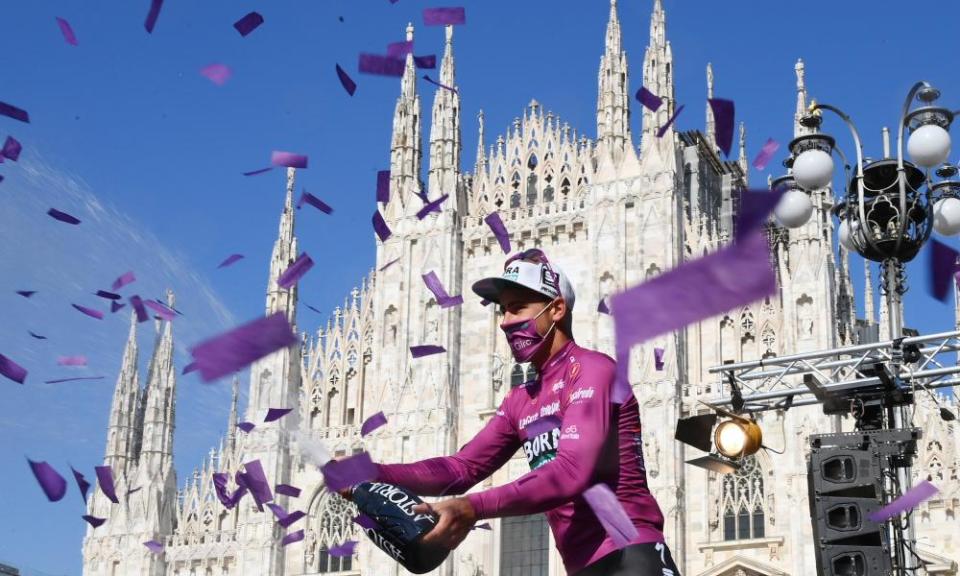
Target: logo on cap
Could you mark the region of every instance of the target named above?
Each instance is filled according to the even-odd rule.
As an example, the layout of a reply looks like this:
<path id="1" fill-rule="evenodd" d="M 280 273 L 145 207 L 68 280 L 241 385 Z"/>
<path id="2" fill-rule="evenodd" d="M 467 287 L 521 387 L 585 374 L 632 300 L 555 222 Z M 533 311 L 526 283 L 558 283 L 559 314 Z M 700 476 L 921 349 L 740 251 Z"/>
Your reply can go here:
<path id="1" fill-rule="evenodd" d="M 559 284 L 559 275 L 545 266 L 541 267 L 541 286 L 552 291 L 556 295 L 560 295 Z"/>

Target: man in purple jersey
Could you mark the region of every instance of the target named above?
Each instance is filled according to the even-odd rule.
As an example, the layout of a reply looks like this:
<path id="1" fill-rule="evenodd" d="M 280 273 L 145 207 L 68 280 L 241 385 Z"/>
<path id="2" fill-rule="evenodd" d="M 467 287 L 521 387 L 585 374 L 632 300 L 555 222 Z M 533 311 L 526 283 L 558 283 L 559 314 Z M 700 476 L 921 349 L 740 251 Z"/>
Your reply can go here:
<path id="1" fill-rule="evenodd" d="M 452 550 L 464 540 L 478 519 L 545 513 L 568 573 L 578 576 L 680 576 L 662 536 L 663 516 L 647 485 L 643 459 L 638 403 L 633 394 L 622 404 L 610 403 L 616 365 L 609 356 L 580 347 L 573 341 L 571 312 L 576 297 L 568 278 L 538 249 L 530 249 L 508 258 L 502 276 L 476 281 L 472 289 L 480 296 L 499 305 L 504 317 L 501 325 L 517 362 L 533 362 L 539 377 L 511 389 L 487 425 L 455 455 L 405 464 L 378 465 L 378 479 L 426 496 L 462 494 L 500 468 L 522 447 L 532 470 L 509 484 L 415 508 L 418 513 L 432 510 L 440 516 L 437 524 L 424 539 L 424 544 L 437 544 Z M 582 495 L 586 489 L 601 482 L 611 489 L 638 533 L 626 547 L 618 548 Z"/>

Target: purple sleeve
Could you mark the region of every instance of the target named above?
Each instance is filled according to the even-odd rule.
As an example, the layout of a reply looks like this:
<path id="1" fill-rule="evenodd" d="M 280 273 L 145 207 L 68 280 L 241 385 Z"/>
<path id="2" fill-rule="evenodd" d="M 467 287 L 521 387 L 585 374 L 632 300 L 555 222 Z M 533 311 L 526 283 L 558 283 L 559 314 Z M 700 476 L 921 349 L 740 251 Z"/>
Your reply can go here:
<path id="1" fill-rule="evenodd" d="M 608 358 L 598 355 L 581 359 L 581 370 L 565 388 L 572 391 L 563 399 L 576 398 L 567 404 L 563 415 L 560 438 L 556 458 L 508 484 L 467 495 L 479 519 L 533 514 L 545 512 L 565 503 L 588 488 L 608 439 L 613 408 L 610 402 L 610 392 L 614 379 L 615 364 Z"/>
<path id="2" fill-rule="evenodd" d="M 401 486 L 422 496 L 460 495 L 504 465 L 520 447 L 519 437 L 505 412 L 509 398 L 508 394 L 495 414 L 478 434 L 453 456 L 432 458 L 408 464 L 379 464 L 377 480 Z"/>

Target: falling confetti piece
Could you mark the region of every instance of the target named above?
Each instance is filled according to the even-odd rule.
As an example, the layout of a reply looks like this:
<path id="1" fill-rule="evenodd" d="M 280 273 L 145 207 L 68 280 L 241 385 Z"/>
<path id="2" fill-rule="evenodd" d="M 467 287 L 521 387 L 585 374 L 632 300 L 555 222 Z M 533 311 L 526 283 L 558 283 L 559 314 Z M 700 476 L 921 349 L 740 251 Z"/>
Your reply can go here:
<path id="1" fill-rule="evenodd" d="M 659 109 L 663 102 L 662 98 L 657 96 L 651 92 L 645 87 L 641 87 L 636 94 L 636 99 L 645 107 L 654 113 Z"/>
<path id="2" fill-rule="evenodd" d="M 150 33 L 153 31 L 163 3 L 163 0 L 151 0 L 151 5 L 144 25 L 147 32 Z"/>
<path id="3" fill-rule="evenodd" d="M 232 69 L 227 65 L 220 63 L 214 63 L 200 69 L 200 74 L 205 77 L 217 86 L 222 86 L 229 80 L 232 75 Z"/>
<path id="4" fill-rule="evenodd" d="M 47 213 L 48 215 L 57 220 L 68 224 L 77 225 L 81 223 L 81 220 L 67 213 L 51 208 Z"/>
<path id="5" fill-rule="evenodd" d="M 425 26 L 447 25 L 461 25 L 465 24 L 465 8 L 461 7 L 439 7 L 435 8 L 427 8 L 423 10 L 423 18 Z"/>
<path id="6" fill-rule="evenodd" d="M 336 72 L 340 82 L 343 87 L 351 97 L 355 94 L 357 86 L 355 82 L 339 64 L 336 64 Z"/>
<path id="7" fill-rule="evenodd" d="M 271 157 L 271 164 L 274 166 L 281 166 L 297 168 L 307 168 L 308 160 L 308 156 L 296 154 L 290 152 L 278 151 L 273 151 Z"/>
<path id="8" fill-rule="evenodd" d="M 26 123 L 30 122 L 28 113 L 24 110 L 12 105 L 0 101 L 0 114 L 20 121 Z"/>
<path id="9" fill-rule="evenodd" d="M 234 23 L 233 27 L 239 32 L 242 37 L 245 37 L 258 27 L 265 21 L 262 15 L 255 11 L 252 11 Z"/>
<path id="10" fill-rule="evenodd" d="M 243 254 L 236 253 L 230 255 L 219 264 L 217 268 L 224 268 L 230 266 L 236 262 L 244 258 Z"/>
<path id="11" fill-rule="evenodd" d="M 780 143 L 771 138 L 769 138 L 753 161 L 752 165 L 755 169 L 760 171 L 764 170 L 769 162 L 780 147 Z"/>
<path id="12" fill-rule="evenodd" d="M 69 22 L 63 18 L 57 17 L 56 18 L 57 23 L 66 42 L 73 46 L 78 46 L 78 42 L 74 32 Z"/>

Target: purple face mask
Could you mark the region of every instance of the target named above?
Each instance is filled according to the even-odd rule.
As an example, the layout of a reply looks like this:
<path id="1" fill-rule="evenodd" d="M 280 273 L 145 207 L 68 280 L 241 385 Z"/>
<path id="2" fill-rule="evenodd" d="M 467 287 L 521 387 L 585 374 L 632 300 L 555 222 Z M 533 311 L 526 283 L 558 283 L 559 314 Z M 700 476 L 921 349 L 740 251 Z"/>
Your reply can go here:
<path id="1" fill-rule="evenodd" d="M 536 320 L 550 307 L 549 303 L 534 318 L 518 320 L 513 322 L 501 324 L 500 326 L 506 336 L 513 355 L 516 361 L 522 363 L 528 362 L 539 352 L 547 338 L 555 326 L 555 321 L 545 335 L 539 335 L 536 326 Z"/>

